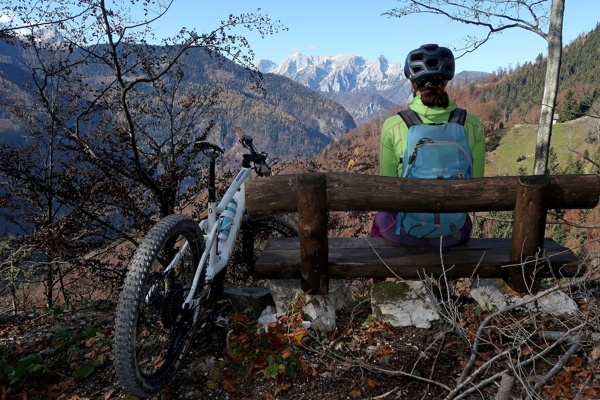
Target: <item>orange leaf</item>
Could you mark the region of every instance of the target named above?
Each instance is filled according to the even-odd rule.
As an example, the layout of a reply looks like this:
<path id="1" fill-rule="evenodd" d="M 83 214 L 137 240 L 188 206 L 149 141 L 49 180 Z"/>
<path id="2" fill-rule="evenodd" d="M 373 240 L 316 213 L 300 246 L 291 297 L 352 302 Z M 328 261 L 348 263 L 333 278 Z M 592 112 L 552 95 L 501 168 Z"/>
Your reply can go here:
<path id="1" fill-rule="evenodd" d="M 305 374 L 309 374 L 308 373 L 310 370 L 310 368 L 307 362 L 303 360 L 301 360 L 300 363 L 300 367 Z"/>
<path id="2" fill-rule="evenodd" d="M 219 383 L 215 381 L 211 380 L 208 380 L 206 383 L 206 385 L 209 389 L 214 390 L 218 390 L 219 388 Z"/>
<path id="3" fill-rule="evenodd" d="M 85 354 L 84 355 L 83 357 L 87 359 L 89 359 L 95 357 L 97 355 L 98 349 L 94 349 L 89 352 Z"/>
<path id="4" fill-rule="evenodd" d="M 598 344 L 592 349 L 591 354 L 591 358 L 594 360 L 600 359 L 600 344 Z"/>
<path id="5" fill-rule="evenodd" d="M 583 360 L 582 358 L 577 356 L 572 356 L 574 357 L 571 357 L 568 363 L 569 366 L 578 368 L 582 366 L 583 364 Z"/>
<path id="6" fill-rule="evenodd" d="M 107 393 L 105 393 L 104 398 L 104 400 L 108 400 L 111 397 L 115 390 L 116 389 L 113 388 L 109 389 Z"/>
<path id="7" fill-rule="evenodd" d="M 92 337 L 84 342 L 85 347 L 90 347 L 92 346 L 100 340 L 100 338 L 98 337 Z"/>
<path id="8" fill-rule="evenodd" d="M 374 388 L 380 385 L 379 383 L 373 380 L 369 379 L 367 379 L 367 384 L 370 388 Z"/>
<path id="9" fill-rule="evenodd" d="M 329 340 L 332 341 L 339 335 L 339 331 L 337 327 L 330 333 Z"/>
<path id="10" fill-rule="evenodd" d="M 357 398 L 361 396 L 361 392 L 358 390 L 352 390 L 351 392 L 350 390 L 349 396 L 353 398 Z"/>
<path id="11" fill-rule="evenodd" d="M 572 383 L 576 380 L 575 379 L 573 375 L 569 370 L 564 369 L 557 374 L 556 382 L 559 384 L 563 385 Z"/>
<path id="12" fill-rule="evenodd" d="M 302 338 L 308 334 L 308 331 L 304 328 L 298 328 L 290 335 L 290 339 L 297 343 L 301 343 L 302 342 Z"/>
<path id="13" fill-rule="evenodd" d="M 229 393 L 233 393 L 236 392 L 235 382 L 232 380 L 228 378 L 225 378 L 221 383 L 222 388 Z"/>
<path id="14" fill-rule="evenodd" d="M 280 392 L 289 390 L 291 388 L 291 384 L 287 383 L 289 384 L 285 384 L 277 386 L 275 390 L 274 395 L 277 396 Z"/>
<path id="15" fill-rule="evenodd" d="M 281 356 L 284 360 L 288 358 L 292 355 L 292 352 L 288 351 L 284 351 Z"/>
<path id="16" fill-rule="evenodd" d="M 524 356 L 526 356 L 532 353 L 533 352 L 532 348 L 528 346 L 524 346 L 521 350 L 521 354 Z"/>
<path id="17" fill-rule="evenodd" d="M 317 368 L 315 366 L 311 366 L 312 369 L 311 374 L 312 377 L 316 377 L 318 374 Z"/>

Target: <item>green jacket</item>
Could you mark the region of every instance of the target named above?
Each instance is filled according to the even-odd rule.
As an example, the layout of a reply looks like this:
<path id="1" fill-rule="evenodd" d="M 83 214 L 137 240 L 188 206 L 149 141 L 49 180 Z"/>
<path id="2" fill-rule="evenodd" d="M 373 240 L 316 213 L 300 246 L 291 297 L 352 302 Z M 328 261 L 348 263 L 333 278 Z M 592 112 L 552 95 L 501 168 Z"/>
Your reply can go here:
<path id="1" fill-rule="evenodd" d="M 408 128 L 400 116 L 396 114 L 385 121 L 382 127 L 380 146 L 380 174 L 384 176 L 400 176 L 402 165 L 399 160 L 404 156 L 405 145 L 407 142 L 407 136 Z M 473 177 L 483 177 L 485 165 L 485 143 L 482 125 L 479 119 L 476 115 L 468 113 L 466 118 L 465 127 L 468 134 L 468 139 L 473 157 Z M 424 123 L 438 123 L 447 122 L 449 117 L 450 112 L 457 108 L 456 104 L 452 100 L 447 108 L 428 107 L 423 104 L 420 97 L 416 96 L 408 107 L 414 111 L 419 115 Z"/>

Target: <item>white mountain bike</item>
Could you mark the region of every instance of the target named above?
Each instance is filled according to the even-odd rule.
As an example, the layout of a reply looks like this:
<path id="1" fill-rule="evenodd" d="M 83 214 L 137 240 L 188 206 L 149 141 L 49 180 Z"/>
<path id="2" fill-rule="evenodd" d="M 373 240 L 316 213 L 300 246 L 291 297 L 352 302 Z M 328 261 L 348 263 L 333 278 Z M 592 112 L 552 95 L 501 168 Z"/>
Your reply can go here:
<path id="1" fill-rule="evenodd" d="M 217 205 L 215 164 L 217 159 L 224 151 L 220 146 L 206 142 L 200 142 L 195 145 L 209 158 L 208 217 L 199 222 L 186 215 L 171 215 L 160 220 L 147 234 L 131 260 L 119 300 L 116 315 L 114 340 L 115 369 L 119 381 L 129 393 L 142 397 L 150 397 L 168 384 L 180 368 L 186 355 L 194 345 L 192 339 L 196 336 L 201 347 L 211 340 L 210 329 L 218 312 L 217 303 L 221 295 L 226 270 L 240 263 L 251 269 L 260 251 L 261 242 L 272 236 L 297 236 L 297 230 L 281 219 L 272 217 L 250 222 L 245 214 L 245 185 L 251 178 L 253 169 L 258 176 L 271 175 L 271 169 L 267 162 L 267 154 L 256 151 L 252 138 L 237 128 L 240 142 L 250 153 L 244 154 L 241 169 Z"/>

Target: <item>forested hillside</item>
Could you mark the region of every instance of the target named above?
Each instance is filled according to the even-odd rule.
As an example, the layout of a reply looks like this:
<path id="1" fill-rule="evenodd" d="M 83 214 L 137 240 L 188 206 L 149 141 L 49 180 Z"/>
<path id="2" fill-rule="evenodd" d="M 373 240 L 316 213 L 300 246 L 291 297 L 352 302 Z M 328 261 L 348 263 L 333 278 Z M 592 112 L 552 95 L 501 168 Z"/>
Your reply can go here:
<path id="1" fill-rule="evenodd" d="M 247 72 L 232 62 L 209 57 L 203 52 L 195 52 L 189 54 L 184 62 L 186 78 L 189 82 L 204 85 L 216 85 L 222 88 L 221 100 L 215 110 L 219 120 L 212 137 L 221 139 L 226 134 L 222 141 L 228 147 L 236 140 L 234 129 L 238 125 L 254 136 L 259 147 L 272 155 L 287 159 L 298 157 L 312 157 L 331 141 L 340 137 L 356 126 L 352 118 L 342 106 L 322 96 L 318 93 L 302 85 L 284 77 L 272 74 L 263 75 L 263 91 L 253 90 Z"/>
<path id="2" fill-rule="evenodd" d="M 543 93 L 546 69 L 546 60 L 540 53 L 535 61 L 506 68 L 500 68 L 483 83 L 451 88 L 452 97 L 462 106 L 478 114 L 488 128 L 496 129 L 503 126 L 513 126 L 517 124 L 538 124 L 540 105 Z M 599 114 L 599 109 L 591 110 L 592 103 L 597 100 L 600 92 L 600 67 L 597 60 L 600 43 L 600 28 L 598 25 L 593 31 L 581 34 L 578 38 L 564 47 L 560 74 L 558 100 L 556 112 L 562 122 L 574 119 L 586 113 Z"/>
<path id="3" fill-rule="evenodd" d="M 218 103 L 211 109 L 215 122 L 210 139 L 228 148 L 236 141 L 234 127 L 240 126 L 253 134 L 259 147 L 276 157 L 287 159 L 298 157 L 312 157 L 331 141 L 345 134 L 357 124 L 341 105 L 298 83 L 286 78 L 271 74 L 264 74 L 262 84 L 264 90 L 256 90 L 248 71 L 227 59 L 211 56 L 205 51 L 194 51 L 187 54 L 183 62 L 186 90 L 195 93 L 206 87 L 219 88 L 220 96 Z M 0 93 L 0 141 L 13 141 L 22 131 L 13 125 L 10 114 L 2 111 L 1 103 L 10 102 L 13 96 L 24 96 L 31 75 L 27 70 L 23 57 L 16 47 L 0 41 L 0 82 L 4 86 Z M 95 64 L 87 64 L 84 73 L 91 83 L 111 74 Z"/>

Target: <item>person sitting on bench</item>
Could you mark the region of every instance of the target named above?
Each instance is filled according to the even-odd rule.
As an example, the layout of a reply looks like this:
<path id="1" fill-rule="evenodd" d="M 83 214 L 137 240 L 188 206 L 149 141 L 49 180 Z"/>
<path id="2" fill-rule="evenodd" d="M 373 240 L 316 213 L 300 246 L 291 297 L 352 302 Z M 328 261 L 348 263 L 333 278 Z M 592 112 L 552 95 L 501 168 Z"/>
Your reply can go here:
<path id="1" fill-rule="evenodd" d="M 384 176 L 442 179 L 484 177 L 485 149 L 483 127 L 478 117 L 458 108 L 455 102 L 451 101 L 445 87 L 454 76 L 455 60 L 451 50 L 434 44 L 426 44 L 412 51 L 407 56 L 404 68 L 405 76 L 410 80 L 414 97 L 408 109 L 389 118 L 383 123 L 380 141 L 380 174 Z M 470 236 L 472 225 L 471 218 L 465 213 L 445 214 L 376 212 L 370 237 L 383 237 L 398 244 L 410 246 L 441 246 L 447 247 L 464 243 Z M 446 175 L 439 172 L 454 163 L 454 159 L 457 153 L 466 154 L 466 162 L 450 168 L 466 168 L 464 172 L 459 170 Z M 452 143 L 453 155 L 448 156 L 440 146 L 441 142 Z M 425 135 L 412 144 L 417 134 Z M 462 140 L 462 147 L 459 141 L 453 143 L 455 137 Z M 431 140 L 432 135 L 438 135 L 439 139 Z M 427 168 L 434 173 L 423 173 Z M 421 133 L 416 133 L 418 125 Z M 430 146 L 434 142 L 439 146 Z"/>

